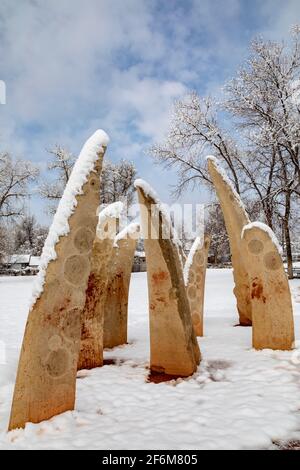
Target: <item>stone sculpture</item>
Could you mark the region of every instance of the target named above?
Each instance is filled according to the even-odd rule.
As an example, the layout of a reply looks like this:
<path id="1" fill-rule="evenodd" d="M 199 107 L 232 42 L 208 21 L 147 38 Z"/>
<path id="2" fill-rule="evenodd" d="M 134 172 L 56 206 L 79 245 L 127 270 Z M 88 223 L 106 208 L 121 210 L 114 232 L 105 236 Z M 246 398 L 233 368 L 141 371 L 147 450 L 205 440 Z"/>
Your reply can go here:
<path id="1" fill-rule="evenodd" d="M 80 344 L 81 314 L 85 301 L 85 295 L 90 269 L 90 260 L 92 247 L 95 236 L 97 220 L 97 208 L 99 203 L 100 179 L 103 158 L 108 141 L 107 135 L 102 131 L 97 131 L 85 144 L 78 158 L 57 210 L 44 247 L 40 269 L 25 332 L 20 358 L 12 405 L 9 429 L 24 427 L 26 422 L 40 422 L 60 413 L 74 408 L 77 365 Z"/>
<path id="2" fill-rule="evenodd" d="M 207 263 L 208 254 L 210 243 L 210 237 L 206 235 L 203 237 L 197 237 L 193 244 L 187 259 L 184 270 L 184 275 L 188 298 L 190 305 L 192 320 L 196 336 L 203 336 L 203 314 L 204 300 L 205 282 Z"/>
<path id="3" fill-rule="evenodd" d="M 207 157 L 209 173 L 213 183 L 220 202 L 229 239 L 232 260 L 233 272 L 235 284 L 234 293 L 237 300 L 237 307 L 241 326 L 248 326 L 252 324 L 251 303 L 249 282 L 247 270 L 241 252 L 241 232 L 244 226 L 251 223 L 240 198 L 236 192 L 227 176 L 214 157 Z"/>
<path id="4" fill-rule="evenodd" d="M 294 344 L 294 323 L 291 297 L 288 280 L 279 251 L 279 247 L 272 231 L 268 226 L 257 222 L 245 226 L 242 233 L 242 242 L 243 256 L 246 260 L 250 283 L 251 293 L 252 312 L 253 332 L 253 348 L 258 349 L 289 350 L 293 348 Z"/>
<path id="5" fill-rule="evenodd" d="M 106 295 L 104 319 L 104 348 L 110 348 L 127 343 L 128 301 L 129 288 L 133 262 L 136 245 L 140 229 L 139 224 L 133 223 L 120 232 L 116 237 L 110 263 L 110 268 L 108 274 L 107 295 Z"/>
<path id="6" fill-rule="evenodd" d="M 170 227 L 163 227 L 168 224 L 168 218 L 164 212 L 157 197 L 151 188 L 143 180 L 137 180 L 135 184 L 138 194 L 141 211 L 141 224 L 144 237 L 147 266 L 148 289 L 149 293 L 150 335 L 150 367 L 152 372 L 176 376 L 189 376 L 195 372 L 200 361 L 200 351 L 193 328 L 189 304 L 184 283 L 182 264 L 180 257 L 180 252 L 173 232 Z M 151 223 L 152 216 L 158 223 L 158 227 L 153 227 Z M 170 237 L 164 238 L 162 233 L 169 233 Z M 156 237 L 151 236 L 151 232 L 156 232 Z"/>
<path id="7" fill-rule="evenodd" d="M 100 212 L 95 241 L 94 241 L 91 260 L 91 267 L 86 294 L 85 306 L 82 313 L 81 344 L 78 365 L 78 370 L 83 369 L 91 369 L 103 366 L 103 338 L 104 316 L 104 309 L 107 293 L 109 274 L 111 267 L 114 242 L 116 234 L 119 217 L 124 205 L 119 201 L 108 206 Z"/>

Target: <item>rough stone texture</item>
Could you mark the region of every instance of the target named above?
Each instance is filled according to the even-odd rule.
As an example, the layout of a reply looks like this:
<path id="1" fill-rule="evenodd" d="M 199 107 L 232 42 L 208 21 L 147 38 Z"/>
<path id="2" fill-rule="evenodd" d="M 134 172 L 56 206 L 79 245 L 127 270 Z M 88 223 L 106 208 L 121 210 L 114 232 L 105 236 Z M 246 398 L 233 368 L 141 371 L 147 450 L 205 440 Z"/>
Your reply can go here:
<path id="1" fill-rule="evenodd" d="M 133 234 L 129 234 L 128 237 L 118 240 L 117 245 L 113 249 L 108 277 L 107 292 L 104 317 L 104 348 L 110 348 L 127 343 L 128 300 L 129 288 L 133 262 L 137 239 L 133 238 Z"/>
<path id="2" fill-rule="evenodd" d="M 237 300 L 237 307 L 240 321 L 240 325 L 247 326 L 252 324 L 252 319 L 250 293 L 249 281 L 248 277 L 247 268 L 241 255 L 241 234 L 243 227 L 250 222 L 249 218 L 243 206 L 239 197 L 228 183 L 223 177 L 214 161 L 209 159 L 208 162 L 208 169 L 217 194 L 219 199 L 222 210 L 229 239 L 231 252 L 234 280 L 235 284 L 234 293 Z"/>
<path id="3" fill-rule="evenodd" d="M 210 244 L 210 237 L 206 234 L 202 244 L 196 239 L 194 243 L 198 243 L 196 250 L 191 249 L 193 254 L 192 260 L 188 259 L 191 263 L 190 263 L 187 275 L 186 283 L 187 295 L 189 300 L 194 330 L 197 336 L 203 336 L 203 312 L 204 302 L 205 280 L 206 274 L 208 253 Z"/>
<path id="4" fill-rule="evenodd" d="M 293 348 L 294 340 L 294 323 L 291 296 L 287 276 L 285 272 L 282 260 L 277 248 L 269 233 L 261 228 L 248 226 L 244 229 L 242 243 L 243 255 L 246 259 L 251 289 L 252 315 L 253 327 L 253 348 L 258 349 L 289 350 Z"/>
<path id="5" fill-rule="evenodd" d="M 68 220 L 70 229 L 68 234 L 61 237 L 55 247 L 57 258 L 48 263 L 43 291 L 30 310 L 25 332 L 19 363 L 9 426 L 9 430 L 24 427 L 26 422 L 38 423 L 60 413 L 74 409 L 77 363 L 80 344 L 81 312 L 85 302 L 85 294 L 90 268 L 90 260 L 92 245 L 95 236 L 97 220 L 97 209 L 99 202 L 100 180 L 104 150 L 99 153 L 93 170 L 88 176 L 87 182 L 83 185 L 82 194 L 76 196 L 78 206 Z"/>
<path id="6" fill-rule="evenodd" d="M 78 362 L 78 370 L 99 367 L 103 365 L 103 337 L 104 315 L 104 309 L 107 292 L 107 288 L 115 235 L 117 227 L 117 219 L 109 216 L 101 218 L 97 228 L 97 234 L 93 246 L 91 261 L 91 269 L 88 281 L 85 306 L 82 315 L 81 340 L 80 352 Z"/>
<path id="7" fill-rule="evenodd" d="M 162 235 L 163 225 L 168 223 L 166 219 L 153 198 L 145 193 L 136 183 L 141 209 L 142 230 L 145 238 L 145 250 L 147 261 L 147 269 L 149 300 L 150 328 L 150 367 L 152 372 L 178 376 L 189 376 L 195 372 L 200 361 L 200 351 L 193 328 L 189 304 L 185 288 L 182 267 L 179 250 L 173 238 L 164 239 Z M 151 239 L 151 205 L 159 211 L 159 239 Z"/>
<path id="8" fill-rule="evenodd" d="M 184 266 L 187 260 L 187 257 L 181 244 L 179 246 L 179 254 L 181 258 L 182 266 Z"/>

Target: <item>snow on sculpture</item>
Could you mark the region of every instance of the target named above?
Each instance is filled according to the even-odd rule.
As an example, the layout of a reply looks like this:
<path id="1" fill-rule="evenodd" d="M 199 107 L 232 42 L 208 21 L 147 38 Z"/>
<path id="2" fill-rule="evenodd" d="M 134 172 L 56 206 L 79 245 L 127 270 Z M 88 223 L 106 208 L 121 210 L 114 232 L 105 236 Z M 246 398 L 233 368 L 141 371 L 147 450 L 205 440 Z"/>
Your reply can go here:
<path id="1" fill-rule="evenodd" d="M 142 180 L 136 180 L 135 185 L 138 192 L 141 214 L 141 225 L 144 238 L 147 263 L 147 271 L 149 298 L 150 330 L 150 367 L 152 372 L 176 376 L 188 376 L 194 373 L 200 361 L 200 351 L 193 328 L 189 304 L 184 283 L 182 264 L 179 249 L 172 229 L 169 224 L 169 218 L 165 213 L 154 191 Z M 153 220 L 158 221 L 158 227 L 153 227 Z M 153 228 L 157 236 L 153 236 Z M 171 234 L 165 238 L 163 234 Z"/>
<path id="2" fill-rule="evenodd" d="M 108 275 L 107 292 L 105 304 L 104 323 L 104 348 L 110 348 L 127 343 L 128 298 L 133 261 L 140 229 L 139 224 L 133 223 L 123 229 L 116 237 L 112 253 Z"/>
<path id="3" fill-rule="evenodd" d="M 206 235 L 203 237 L 197 237 L 194 242 L 189 253 L 184 269 L 184 278 L 187 291 L 188 300 L 189 300 L 193 324 L 196 336 L 203 336 L 203 314 L 204 300 L 205 280 L 208 254 L 210 243 L 210 237 Z"/>
<path id="4" fill-rule="evenodd" d="M 108 141 L 108 137 L 104 131 L 98 130 L 86 142 L 77 160 L 57 210 L 42 253 L 41 267 L 34 292 L 22 346 L 12 406 L 9 429 L 24 427 L 26 422 L 40 422 L 60 413 L 74 408 L 77 364 L 80 342 L 80 315 L 85 302 L 85 294 L 90 268 L 90 259 L 97 223 L 97 209 L 99 202 L 100 180 L 103 158 Z"/>
<path id="5" fill-rule="evenodd" d="M 96 235 L 93 245 L 91 261 L 91 266 L 86 293 L 86 300 L 82 315 L 81 338 L 81 344 L 78 362 L 78 370 L 99 367 L 103 365 L 103 339 L 104 309 L 107 291 L 108 280 L 112 259 L 113 247 L 119 218 L 124 206 L 122 202 L 117 202 L 108 206 L 100 212 Z"/>
<path id="6" fill-rule="evenodd" d="M 237 300 L 237 307 L 239 315 L 240 325 L 247 326 L 252 324 L 252 319 L 249 282 L 247 268 L 241 255 L 241 242 L 240 235 L 244 226 L 250 223 L 250 221 L 242 202 L 224 171 L 219 165 L 215 157 L 209 156 L 207 159 L 209 173 L 213 183 L 219 199 L 223 214 L 230 245 L 234 278 L 235 284 L 234 293 Z"/>
<path id="7" fill-rule="evenodd" d="M 255 349 L 289 350 L 293 348 L 294 342 L 294 325 L 291 295 L 287 276 L 285 272 L 280 252 L 280 248 L 274 234 L 270 228 L 264 224 L 256 222 L 243 227 L 242 236 L 242 242 L 243 256 L 246 260 L 250 283 L 251 291 L 252 314 L 253 330 L 252 342 Z"/>

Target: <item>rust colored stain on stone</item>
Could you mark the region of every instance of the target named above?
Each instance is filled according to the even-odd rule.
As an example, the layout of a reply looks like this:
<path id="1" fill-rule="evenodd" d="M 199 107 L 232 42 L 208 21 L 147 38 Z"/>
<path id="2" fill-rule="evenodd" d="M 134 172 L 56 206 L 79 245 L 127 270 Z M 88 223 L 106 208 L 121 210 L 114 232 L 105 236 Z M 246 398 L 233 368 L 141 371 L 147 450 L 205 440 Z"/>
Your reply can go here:
<path id="1" fill-rule="evenodd" d="M 163 297 L 158 297 L 155 299 L 159 302 L 166 303 L 166 299 Z"/>
<path id="2" fill-rule="evenodd" d="M 91 273 L 88 280 L 88 285 L 86 291 L 86 297 L 90 297 L 89 298 L 95 295 L 96 286 L 97 286 L 95 275 L 94 273 Z"/>
<path id="3" fill-rule="evenodd" d="M 169 277 L 167 272 L 163 271 L 159 271 L 159 272 L 153 274 L 152 277 L 153 280 L 155 284 L 162 282 L 162 281 L 166 281 L 168 278 Z"/>
<path id="4" fill-rule="evenodd" d="M 265 304 L 266 300 L 266 297 L 262 295 L 263 293 L 263 287 L 261 283 L 257 282 L 253 282 L 252 284 L 251 297 L 253 299 L 255 298 L 259 300 L 260 298 Z"/>

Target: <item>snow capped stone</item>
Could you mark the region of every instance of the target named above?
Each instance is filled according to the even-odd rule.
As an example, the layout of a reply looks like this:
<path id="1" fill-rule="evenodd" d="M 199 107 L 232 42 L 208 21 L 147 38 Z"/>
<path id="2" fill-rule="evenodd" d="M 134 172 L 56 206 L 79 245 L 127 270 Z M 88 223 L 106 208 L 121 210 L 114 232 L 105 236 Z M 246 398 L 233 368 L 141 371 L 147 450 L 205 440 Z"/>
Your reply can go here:
<path id="1" fill-rule="evenodd" d="M 133 222 L 127 226 L 121 231 L 119 233 L 115 238 L 114 242 L 114 246 L 117 247 L 120 240 L 128 238 L 131 238 L 131 235 L 133 235 L 140 231 L 140 224 L 135 222 Z"/>
<path id="2" fill-rule="evenodd" d="M 241 208 L 247 212 L 241 198 L 235 189 L 232 183 L 223 167 L 220 164 L 219 160 L 215 157 L 211 155 L 210 155 L 206 157 L 206 161 L 208 161 L 212 162 L 215 167 L 223 180 L 230 188 Z"/>
<path id="3" fill-rule="evenodd" d="M 141 188 L 145 194 L 145 195 L 150 197 L 158 204 L 160 204 L 160 201 L 158 195 L 155 190 L 151 187 L 149 183 L 142 179 L 136 179 L 134 183 L 134 186 L 137 190 L 137 188 Z"/>
<path id="4" fill-rule="evenodd" d="M 85 143 L 75 164 L 69 180 L 59 204 L 56 212 L 45 243 L 41 257 L 40 268 L 33 290 L 32 296 L 31 307 L 42 293 L 48 264 L 51 260 L 55 260 L 57 256 L 55 248 L 58 242 L 60 237 L 68 234 L 70 230 L 68 221 L 73 212 L 77 204 L 76 196 L 82 194 L 82 187 L 87 182 L 88 176 L 93 169 L 99 154 L 108 145 L 109 139 L 108 135 L 102 130 L 97 130 Z"/>
<path id="5" fill-rule="evenodd" d="M 167 204 L 161 202 L 158 195 L 154 189 L 153 189 L 149 183 L 142 179 L 137 179 L 134 183 L 135 189 L 140 188 L 144 192 L 146 197 L 149 197 L 153 200 L 156 207 L 162 214 L 166 221 L 169 225 L 170 229 L 170 236 L 177 248 L 180 260 L 183 268 L 183 262 L 181 254 L 182 246 L 181 240 L 178 237 L 176 230 L 171 223 L 171 219 L 170 214 L 167 208 Z"/>
<path id="6" fill-rule="evenodd" d="M 124 208 L 124 204 L 120 201 L 107 205 L 103 210 L 101 210 L 99 214 L 98 225 L 99 226 L 104 222 L 106 218 L 114 218 L 119 219 Z"/>
<path id="7" fill-rule="evenodd" d="M 203 237 L 196 237 L 191 248 L 184 266 L 183 275 L 184 273 L 184 281 L 186 286 L 188 284 L 188 280 L 190 268 L 193 262 L 193 259 L 195 254 L 198 249 L 202 247 L 204 242 Z"/>
<path id="8" fill-rule="evenodd" d="M 282 248 L 276 236 L 271 228 L 265 224 L 261 222 L 257 221 L 250 223 L 245 226 L 244 227 L 241 234 L 241 238 L 244 238 L 245 232 L 253 228 L 258 228 L 262 230 L 267 233 L 272 241 L 276 247 L 279 253 L 282 254 Z"/>

